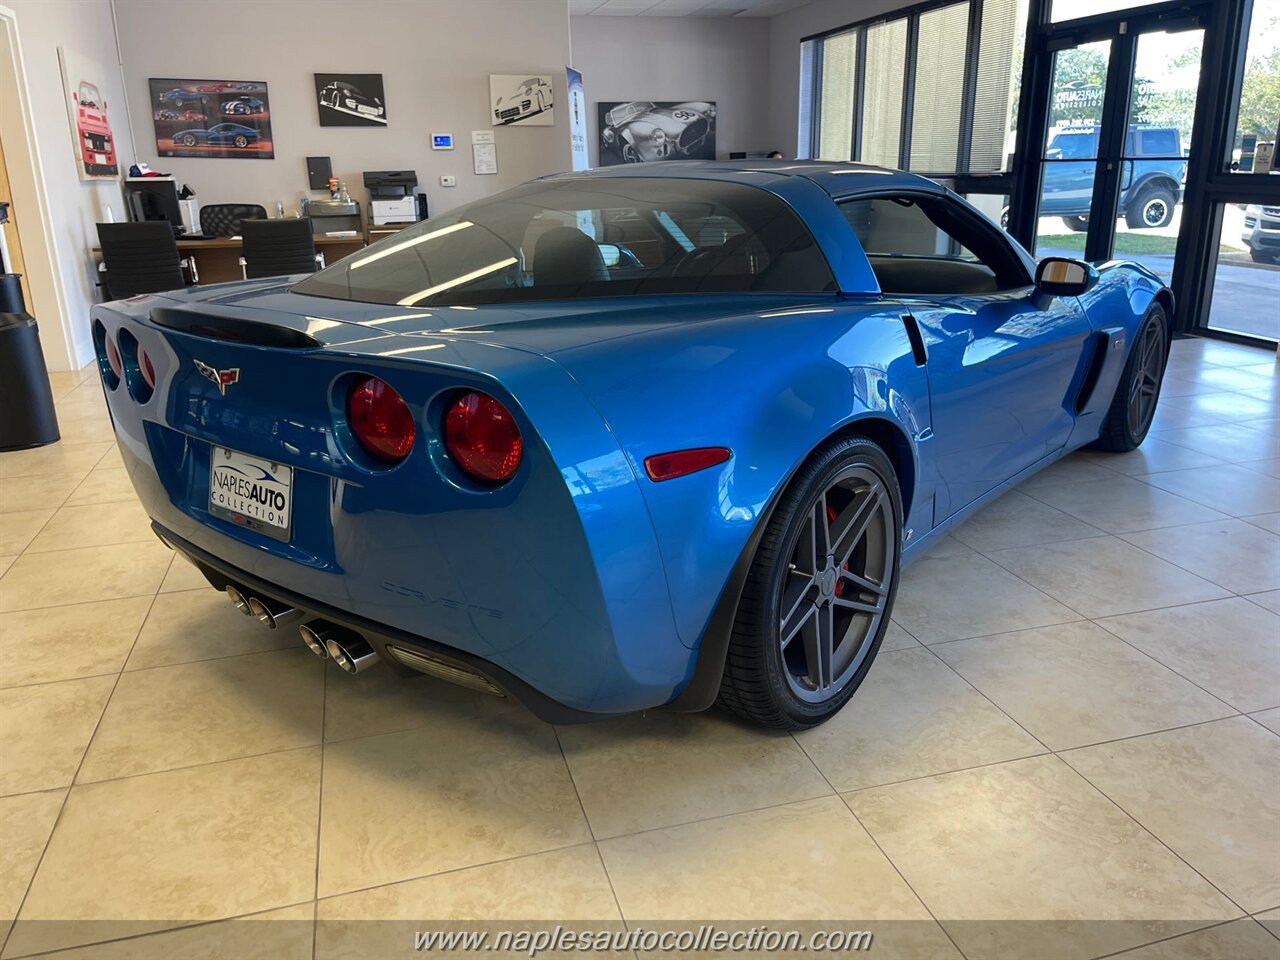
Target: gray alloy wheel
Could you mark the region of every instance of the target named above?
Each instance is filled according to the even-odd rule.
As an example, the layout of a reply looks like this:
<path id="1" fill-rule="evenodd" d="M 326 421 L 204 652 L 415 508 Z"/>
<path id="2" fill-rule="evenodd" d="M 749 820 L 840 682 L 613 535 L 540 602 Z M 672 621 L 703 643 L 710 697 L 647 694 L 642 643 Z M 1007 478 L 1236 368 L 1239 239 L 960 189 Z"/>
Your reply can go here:
<path id="1" fill-rule="evenodd" d="M 245 148 L 248 144 L 247 138 L 243 135 L 236 135 L 233 140 L 234 145 L 239 148 Z"/>
<path id="2" fill-rule="evenodd" d="M 185 146 L 190 147 L 197 145 L 197 138 L 191 134 L 183 135 L 180 140 L 181 144 Z"/>
<path id="3" fill-rule="evenodd" d="M 788 687 L 798 699 L 811 703 L 823 703 L 839 693 L 863 662 L 885 616 L 897 540 L 892 506 L 884 480 L 870 466 L 848 466 L 820 493 L 800 525 L 778 600 L 778 641 Z"/>
<path id="4" fill-rule="evenodd" d="M 754 722 L 781 729 L 806 729 L 828 720 L 849 700 L 868 673 L 888 626 L 898 579 L 903 508 L 897 477 L 889 457 L 870 439 L 853 436 L 833 441 L 815 451 L 787 485 L 764 528 L 740 594 L 718 698 L 719 705 Z"/>
<path id="5" fill-rule="evenodd" d="M 1157 408 L 1169 347 L 1168 325 L 1163 307 L 1155 302 L 1148 310 L 1134 336 L 1128 358 L 1094 447 L 1115 452 L 1126 452 L 1139 447 L 1149 430 Z"/>

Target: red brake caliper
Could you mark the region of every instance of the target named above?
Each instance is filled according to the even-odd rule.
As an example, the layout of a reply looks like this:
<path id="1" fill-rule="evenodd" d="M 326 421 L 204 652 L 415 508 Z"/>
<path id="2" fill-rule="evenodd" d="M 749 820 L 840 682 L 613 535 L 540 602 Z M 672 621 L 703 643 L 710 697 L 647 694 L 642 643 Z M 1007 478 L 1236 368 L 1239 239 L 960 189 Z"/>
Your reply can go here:
<path id="1" fill-rule="evenodd" d="M 828 503 L 827 508 L 828 523 L 834 523 L 838 516 L 836 510 Z M 843 579 L 838 579 L 835 588 L 835 596 L 842 597 L 844 589 L 844 583 Z M 848 561 L 841 567 L 846 570 L 849 570 Z"/>

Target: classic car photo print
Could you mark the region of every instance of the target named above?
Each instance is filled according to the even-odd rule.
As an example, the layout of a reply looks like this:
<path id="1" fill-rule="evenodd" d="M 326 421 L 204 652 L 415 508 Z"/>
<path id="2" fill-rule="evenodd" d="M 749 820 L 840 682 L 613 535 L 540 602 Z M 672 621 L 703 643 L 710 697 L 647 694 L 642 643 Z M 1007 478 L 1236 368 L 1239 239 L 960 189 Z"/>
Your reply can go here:
<path id="1" fill-rule="evenodd" d="M 549 126 L 554 124 L 554 94 L 552 77 L 548 75 L 490 75 L 491 126 L 527 125 L 532 126 Z"/>
<path id="2" fill-rule="evenodd" d="M 603 166 L 664 160 L 714 160 L 716 103 L 712 101 L 656 102 L 650 101 L 602 102 L 597 104 L 599 140 L 599 164 Z"/>
<path id="3" fill-rule="evenodd" d="M 118 178 L 119 172 L 115 143 L 108 116 L 108 106 L 102 91 L 103 80 L 106 75 L 98 65 L 60 47 L 58 51 L 78 173 L 81 180 L 113 180 Z"/>
<path id="4" fill-rule="evenodd" d="M 314 77 L 320 126 L 386 126 L 387 120 L 382 74 L 350 74 L 316 73 Z"/>
<path id="5" fill-rule="evenodd" d="M 259 81 L 230 81 L 151 78 L 148 82 L 158 155 L 162 157 L 200 157 L 246 159 L 274 159 L 267 84 Z"/>
<path id="6" fill-rule="evenodd" d="M 547 721 L 584 721 L 660 707 L 689 712 L 719 704 L 759 725 L 800 730 L 831 718 L 863 683 L 888 628 L 902 567 L 1012 485 L 1078 447 L 1127 452 L 1142 443 L 1153 421 L 1168 354 L 1171 294 L 1156 275 L 1134 263 L 1033 258 L 988 218 L 943 186 L 919 176 L 852 164 L 751 160 L 630 165 L 549 176 L 419 223 L 313 274 L 197 287 L 94 306 L 91 331 L 120 452 L 155 533 L 263 627 L 298 631 L 312 651 L 354 674 L 380 660 L 402 675 L 424 673 L 520 700 Z"/>

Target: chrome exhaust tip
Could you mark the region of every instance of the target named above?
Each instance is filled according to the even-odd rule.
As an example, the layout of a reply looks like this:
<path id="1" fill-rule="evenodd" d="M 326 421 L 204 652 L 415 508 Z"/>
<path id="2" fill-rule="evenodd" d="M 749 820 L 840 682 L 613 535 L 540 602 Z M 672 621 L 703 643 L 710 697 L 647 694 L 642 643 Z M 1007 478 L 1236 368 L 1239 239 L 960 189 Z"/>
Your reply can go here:
<path id="1" fill-rule="evenodd" d="M 329 655 L 325 642 L 331 631 L 321 622 L 317 621 L 313 623 L 303 624 L 298 628 L 303 641 L 311 652 L 322 659 L 327 659 Z"/>
<path id="2" fill-rule="evenodd" d="M 232 603 L 236 610 L 243 614 L 248 615 L 252 613 L 250 601 L 241 592 L 238 588 L 233 585 L 227 585 L 224 591 Z"/>
<path id="3" fill-rule="evenodd" d="M 349 673 L 356 674 L 373 665 L 378 659 L 377 654 L 369 643 L 357 634 L 344 630 L 337 636 L 329 636 L 324 643 L 329 655 L 340 668 Z"/>
<path id="4" fill-rule="evenodd" d="M 248 598 L 249 612 L 270 629 L 274 629 L 301 615 L 299 611 L 279 602 L 268 599 L 264 600 L 256 597 Z"/>

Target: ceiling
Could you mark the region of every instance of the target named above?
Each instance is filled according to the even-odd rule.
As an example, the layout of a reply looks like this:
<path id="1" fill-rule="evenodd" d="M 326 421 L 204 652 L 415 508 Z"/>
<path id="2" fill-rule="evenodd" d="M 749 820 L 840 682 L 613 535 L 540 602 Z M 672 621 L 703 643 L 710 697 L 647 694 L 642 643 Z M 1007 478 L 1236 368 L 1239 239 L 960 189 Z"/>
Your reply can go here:
<path id="1" fill-rule="evenodd" d="M 804 5 L 810 0 L 569 0 L 571 15 L 613 16 L 716 17 L 769 17 Z"/>

